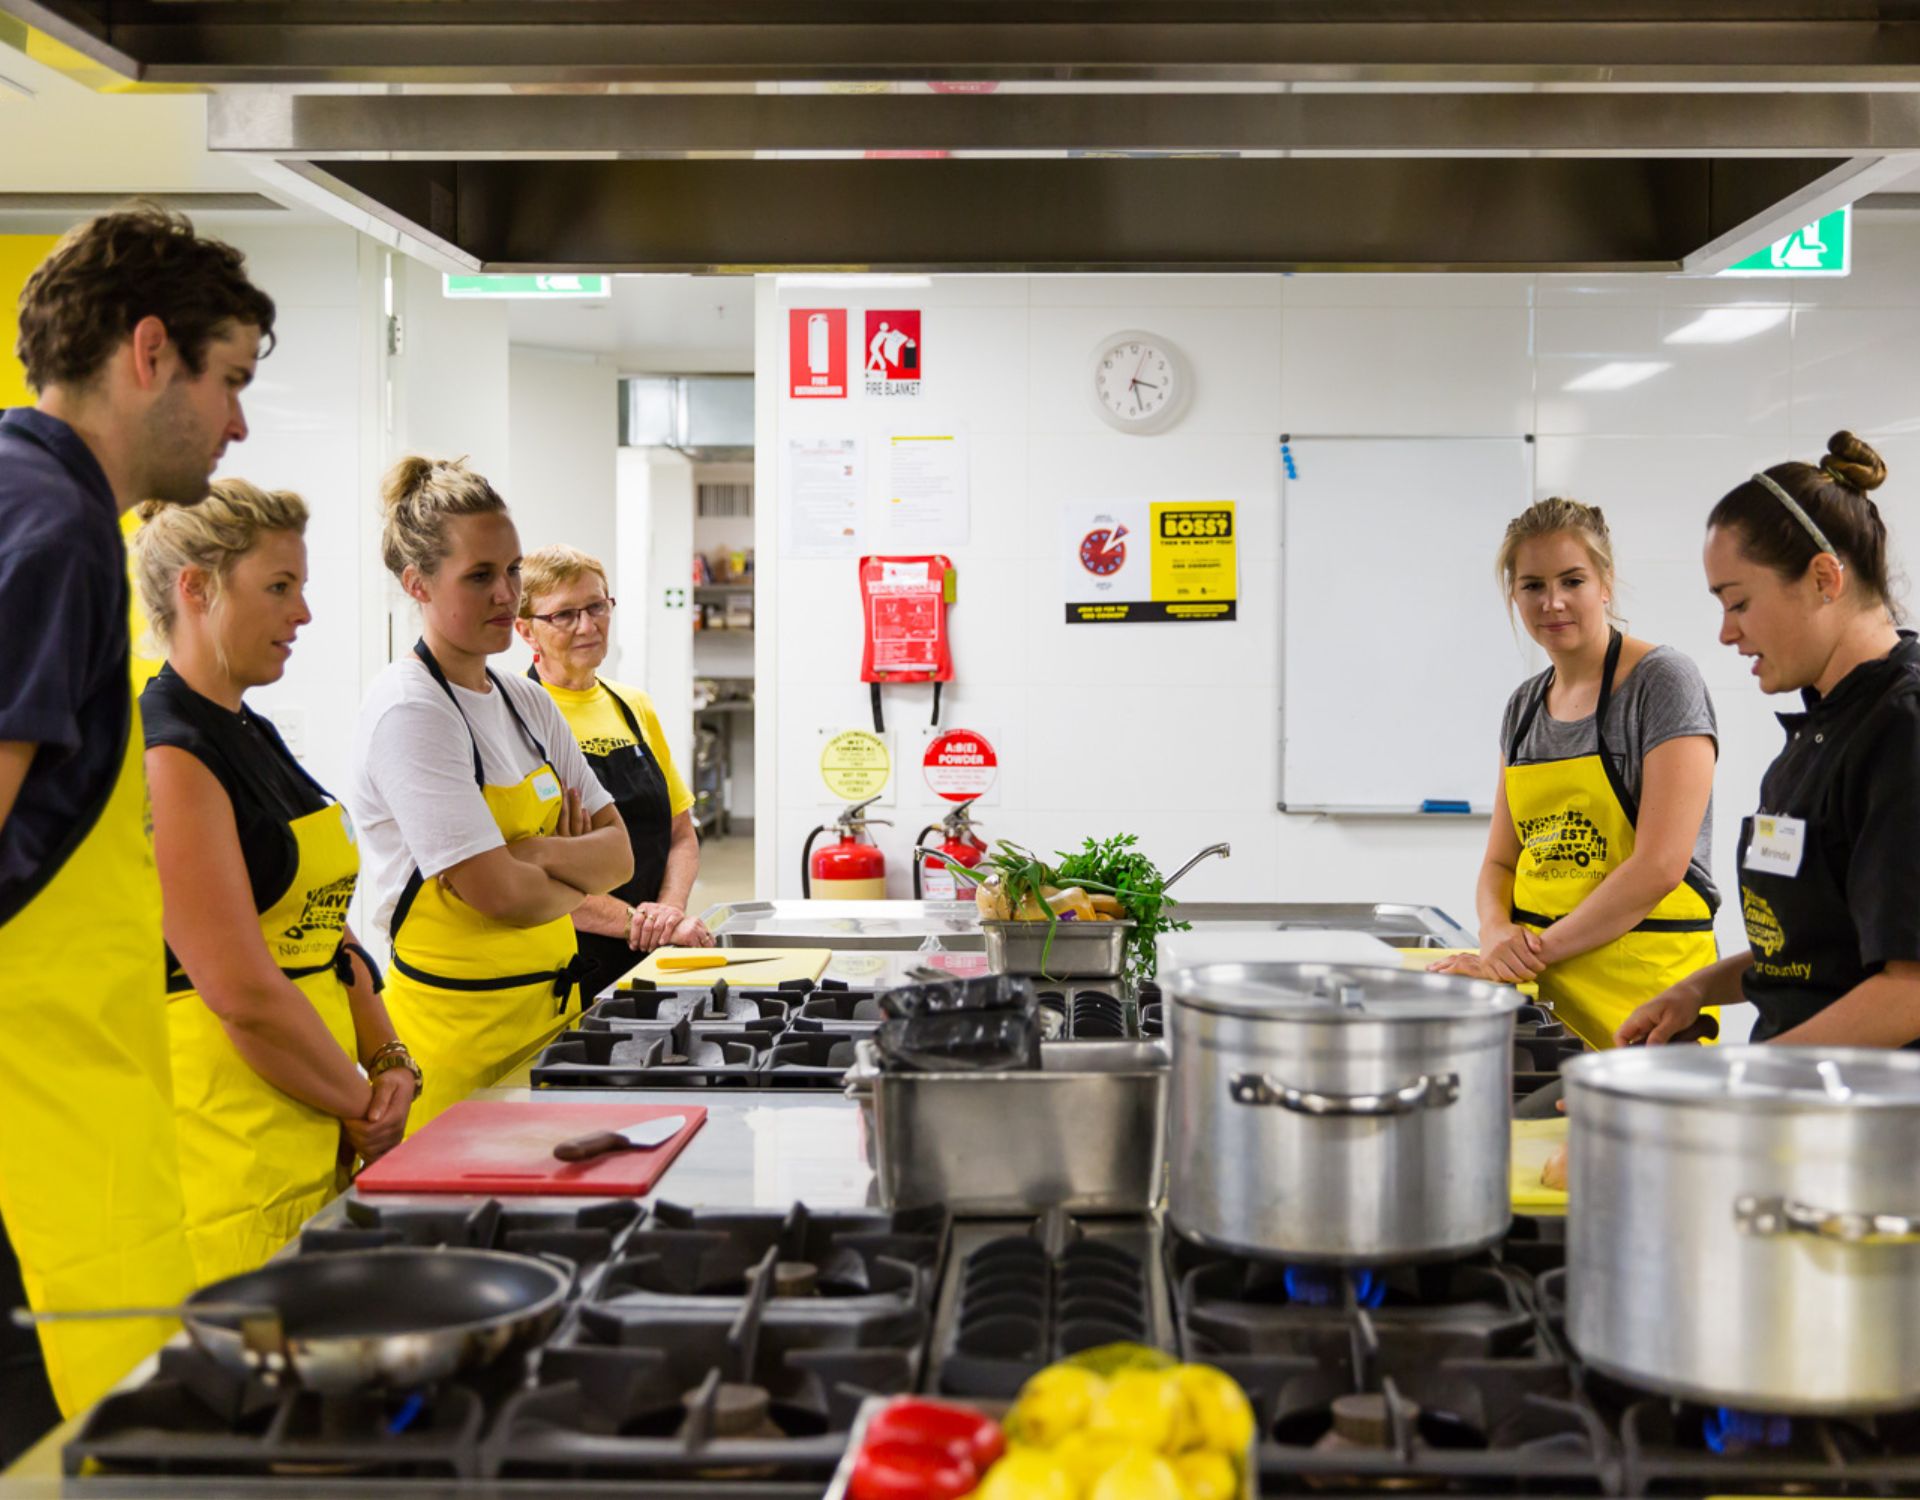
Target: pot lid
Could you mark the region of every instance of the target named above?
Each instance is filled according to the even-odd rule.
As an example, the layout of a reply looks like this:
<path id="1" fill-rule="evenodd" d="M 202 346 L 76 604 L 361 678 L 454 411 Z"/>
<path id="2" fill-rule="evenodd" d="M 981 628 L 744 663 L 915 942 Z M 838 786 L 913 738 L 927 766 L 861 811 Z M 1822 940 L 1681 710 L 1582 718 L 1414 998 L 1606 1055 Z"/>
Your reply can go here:
<path id="1" fill-rule="evenodd" d="M 1625 1048 L 1584 1055 L 1562 1065 L 1571 1085 L 1622 1097 L 1683 1104 L 1751 1104 L 1771 1107 L 1821 1109 L 1920 1106 L 1920 1053 L 1881 1049 L 1681 1045 Z"/>
<path id="2" fill-rule="evenodd" d="M 1217 962 L 1182 968 L 1161 981 L 1176 1003 L 1214 1013 L 1257 1019 L 1267 1018 L 1331 1023 L 1462 1020 L 1509 1015 L 1524 1003 L 1520 993 L 1508 986 L 1455 976 L 1377 966 L 1319 963 L 1241 963 Z"/>

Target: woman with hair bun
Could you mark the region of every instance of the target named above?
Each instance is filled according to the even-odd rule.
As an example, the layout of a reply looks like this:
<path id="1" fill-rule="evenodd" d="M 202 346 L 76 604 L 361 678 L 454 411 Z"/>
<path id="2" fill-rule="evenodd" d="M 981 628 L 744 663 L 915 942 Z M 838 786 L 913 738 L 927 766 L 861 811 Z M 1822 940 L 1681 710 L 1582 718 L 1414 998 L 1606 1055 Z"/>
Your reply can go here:
<path id="1" fill-rule="evenodd" d="M 1682 652 L 1625 635 L 1614 622 L 1615 578 L 1610 534 L 1599 509 L 1557 497 L 1538 502 L 1508 524 L 1495 569 L 1509 606 L 1549 659 L 1550 668 L 1516 688 L 1504 715 L 1495 808 L 1477 891 L 1480 953 L 1443 960 L 1434 968 L 1514 983 L 1535 980 L 1542 1000 L 1590 1046 L 1611 1046 L 1616 1029 L 1641 1003 L 1716 958 L 1712 929 L 1718 895 L 1710 879 L 1711 797 L 1718 736 L 1712 704 L 1697 667 Z"/>
<path id="2" fill-rule="evenodd" d="M 578 1007 L 579 961 L 572 914 L 589 895 L 602 895 L 631 876 L 631 852 L 619 812 L 590 769 L 552 698 L 535 682 L 490 671 L 488 659 L 512 643 L 521 590 L 521 550 L 515 526 L 495 488 L 463 462 L 410 457 L 399 462 L 385 478 L 383 553 L 387 568 L 421 609 L 422 634 L 409 655 L 389 665 L 371 686 L 358 724 L 350 799 L 369 863 L 372 923 L 392 944 L 387 1004 L 427 1073 L 425 1090 L 409 1121 L 410 1129 L 503 1075 L 549 1038 Z"/>
<path id="3" fill-rule="evenodd" d="M 371 1161 L 399 1142 L 419 1076 L 380 999 L 378 973 L 346 923 L 360 865 L 351 820 L 294 758 L 271 723 L 246 705 L 246 692 L 281 678 L 296 634 L 311 619 L 304 600 L 307 508 L 299 497 L 228 478 L 193 508 L 148 501 L 133 546 L 136 579 L 150 627 L 166 648 L 167 661 L 141 694 L 155 856 L 161 881 L 174 1104 L 189 1247 L 203 1284 L 254 1268 L 270 1256 L 339 1189 L 342 1154 Z"/>
<path id="4" fill-rule="evenodd" d="M 1763 693 L 1800 692 L 1803 711 L 1779 714 L 1787 742 L 1762 779 L 1757 811 L 1743 822 L 1738 871 L 1749 949 L 1695 974 L 1635 1011 L 1620 1029 L 1621 1042 L 1667 1043 L 1688 1026 L 1704 1005 L 1752 1002 L 1758 1012 L 1752 1039 L 1796 1045 L 1912 1046 L 1920 1039 L 1920 640 L 1898 626 L 1889 578 L 1887 528 L 1869 493 L 1885 482 L 1887 466 L 1869 445 L 1845 431 L 1835 434 L 1818 464 L 1781 463 L 1728 491 L 1709 515 L 1704 560 L 1708 586 L 1724 612 L 1720 640 L 1748 658 Z"/>

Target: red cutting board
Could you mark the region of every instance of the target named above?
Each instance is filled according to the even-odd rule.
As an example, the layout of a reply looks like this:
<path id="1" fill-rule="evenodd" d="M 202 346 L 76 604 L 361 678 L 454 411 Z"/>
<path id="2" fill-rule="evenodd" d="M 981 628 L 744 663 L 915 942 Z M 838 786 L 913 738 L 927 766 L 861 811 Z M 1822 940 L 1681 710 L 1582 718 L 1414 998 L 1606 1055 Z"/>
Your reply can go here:
<path id="1" fill-rule="evenodd" d="M 469 1100 L 452 1106 L 353 1180 L 361 1193 L 391 1192 L 538 1195 L 640 1196 L 649 1191 L 706 1120 L 706 1108 L 611 1102 L 509 1102 Z M 686 1116 L 687 1126 L 660 1147 L 611 1153 L 586 1162 L 568 1163 L 553 1158 L 554 1145 L 577 1136 L 631 1126 L 641 1121 L 676 1114 Z"/>

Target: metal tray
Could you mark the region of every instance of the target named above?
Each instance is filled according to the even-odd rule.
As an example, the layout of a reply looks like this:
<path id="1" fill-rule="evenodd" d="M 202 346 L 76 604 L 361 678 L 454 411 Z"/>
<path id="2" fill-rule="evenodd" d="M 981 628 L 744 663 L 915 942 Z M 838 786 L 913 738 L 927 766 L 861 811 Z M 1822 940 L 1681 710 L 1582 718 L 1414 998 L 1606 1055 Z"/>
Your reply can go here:
<path id="1" fill-rule="evenodd" d="M 938 1204 L 963 1215 L 1035 1214 L 1056 1206 L 1081 1214 L 1130 1214 L 1150 1211 L 1162 1197 L 1170 1056 L 1157 1041 L 1091 1041 L 1042 1044 L 1039 1071 L 930 1073 L 886 1070 L 874 1042 L 861 1040 L 844 1091 L 860 1105 L 879 1199 L 886 1208 Z"/>
<path id="2" fill-rule="evenodd" d="M 984 937 L 989 967 L 991 971 L 1056 979 L 1119 977 L 1124 972 L 1126 943 L 1137 926 L 1134 921 L 1011 921 L 981 920 L 980 927 Z"/>
<path id="3" fill-rule="evenodd" d="M 848 1500 L 854 1462 L 865 1441 L 867 1428 L 878 1413 L 900 1397 L 868 1396 L 857 1412 L 847 1446 L 823 1500 Z M 1242 1481 L 1239 1500 L 1258 1500 L 1256 1448 L 1251 1442 L 1241 1465 Z M 1011 1402 L 956 1400 L 948 1397 L 934 1396 L 925 1398 L 973 1408 L 998 1420 L 1003 1420 L 1011 1408 Z"/>

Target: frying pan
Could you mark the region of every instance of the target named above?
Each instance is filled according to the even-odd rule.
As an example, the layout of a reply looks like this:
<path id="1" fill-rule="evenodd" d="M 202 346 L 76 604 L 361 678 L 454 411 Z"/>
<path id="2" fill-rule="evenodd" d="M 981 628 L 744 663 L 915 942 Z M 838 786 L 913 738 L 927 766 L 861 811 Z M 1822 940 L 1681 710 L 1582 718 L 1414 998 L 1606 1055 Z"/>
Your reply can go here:
<path id="1" fill-rule="evenodd" d="M 571 1281 L 568 1273 L 545 1260 L 504 1252 L 457 1248 L 389 1247 L 288 1257 L 199 1289 L 181 1307 L 14 1314 L 19 1323 L 177 1315 L 195 1344 L 237 1378 L 256 1376 L 330 1395 L 377 1387 L 413 1388 L 487 1365 L 511 1348 L 543 1337 L 558 1319 Z"/>

